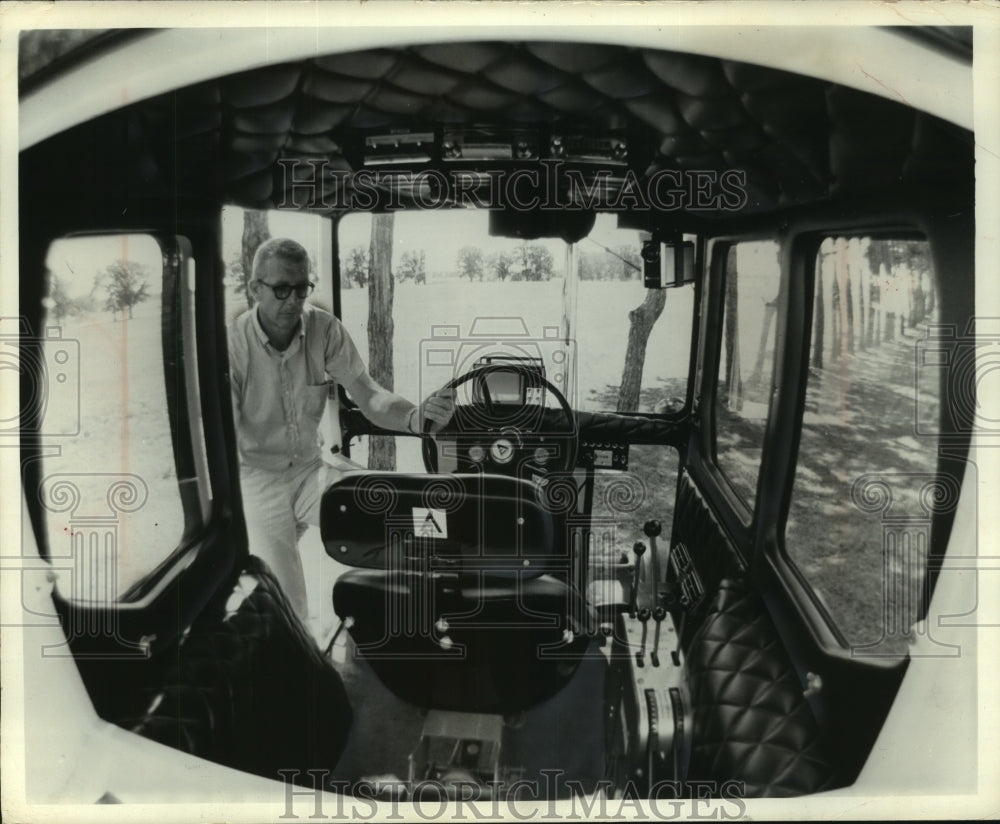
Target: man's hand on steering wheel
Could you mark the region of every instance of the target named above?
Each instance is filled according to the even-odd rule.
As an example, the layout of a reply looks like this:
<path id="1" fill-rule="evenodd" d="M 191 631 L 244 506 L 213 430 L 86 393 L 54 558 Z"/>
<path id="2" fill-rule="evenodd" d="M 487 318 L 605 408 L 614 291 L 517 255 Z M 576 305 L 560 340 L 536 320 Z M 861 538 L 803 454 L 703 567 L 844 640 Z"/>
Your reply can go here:
<path id="1" fill-rule="evenodd" d="M 439 431 L 448 424 L 455 412 L 455 389 L 448 387 L 443 387 L 430 395 L 417 407 L 410 414 L 408 425 L 411 432 L 418 433 L 423 433 L 428 431 L 432 434 Z"/>
<path id="2" fill-rule="evenodd" d="M 577 437 L 575 413 L 558 388 L 535 371 L 520 365 L 503 364 L 478 366 L 456 377 L 425 401 L 429 405 L 438 396 L 447 395 L 446 422 L 455 414 L 455 419 L 447 433 L 450 454 L 459 459 L 458 472 L 481 471 L 515 474 L 528 472 L 535 476 L 553 472 L 571 472 L 576 462 Z M 484 382 L 487 375 L 498 373 L 518 372 L 527 388 L 541 389 L 559 404 L 554 418 L 546 415 L 543 406 L 527 403 L 523 399 L 518 403 L 498 403 L 492 399 Z M 438 471 L 438 439 L 426 435 L 440 432 L 441 427 L 431 428 L 434 419 L 428 410 L 422 448 L 425 469 L 432 474 Z M 480 400 L 462 406 L 456 415 L 455 390 L 469 382 L 478 383 L 479 389 L 471 394 Z"/>

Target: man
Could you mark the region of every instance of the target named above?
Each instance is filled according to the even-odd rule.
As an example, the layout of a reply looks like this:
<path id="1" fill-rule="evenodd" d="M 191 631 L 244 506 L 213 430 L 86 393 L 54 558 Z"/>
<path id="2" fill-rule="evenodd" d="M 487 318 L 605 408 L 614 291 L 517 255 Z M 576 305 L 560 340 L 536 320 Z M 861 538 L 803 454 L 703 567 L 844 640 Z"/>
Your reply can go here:
<path id="1" fill-rule="evenodd" d="M 428 419 L 434 432 L 449 421 L 454 411 L 454 390 L 440 390 L 418 406 L 379 385 L 370 376 L 351 338 L 337 318 L 305 302 L 312 289 L 307 251 L 291 239 L 275 238 L 262 243 L 254 257 L 250 287 L 256 306 L 236 319 L 228 329 L 233 407 L 241 466 L 241 480 L 251 553 L 262 558 L 274 573 L 299 616 L 308 622 L 305 579 L 297 541 L 310 525 L 318 526 L 321 495 L 337 471 L 323 463 L 319 427 L 333 380 L 343 386 L 371 422 L 385 429 L 418 433 Z"/>

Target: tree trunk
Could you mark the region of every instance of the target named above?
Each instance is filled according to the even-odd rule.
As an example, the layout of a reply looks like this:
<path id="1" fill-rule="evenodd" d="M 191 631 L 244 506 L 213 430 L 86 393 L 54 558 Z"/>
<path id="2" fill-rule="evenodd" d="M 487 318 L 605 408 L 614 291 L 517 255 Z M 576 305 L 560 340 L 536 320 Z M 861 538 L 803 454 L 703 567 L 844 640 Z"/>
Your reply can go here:
<path id="1" fill-rule="evenodd" d="M 769 339 L 770 331 L 777 309 L 777 299 L 765 304 L 764 315 L 757 354 L 749 383 L 756 394 L 767 396 L 767 387 L 761 386 L 764 365 L 767 352 L 767 343 Z"/>
<path id="2" fill-rule="evenodd" d="M 830 313 L 831 329 L 831 360 L 836 361 L 841 356 L 843 337 L 842 314 L 842 306 L 838 267 L 835 260 L 831 280 L 831 309 Z"/>
<path id="3" fill-rule="evenodd" d="M 739 359 L 738 274 L 736 246 L 731 246 L 728 252 L 726 270 L 724 314 L 724 322 L 726 366 L 724 389 L 726 408 L 737 411 L 742 408 L 742 380 Z"/>
<path id="4" fill-rule="evenodd" d="M 633 412 L 638 410 L 647 343 L 652 328 L 665 307 L 666 289 L 648 289 L 643 302 L 629 313 L 630 327 L 617 408 L 617 412 Z"/>
<path id="5" fill-rule="evenodd" d="M 853 353 L 855 347 L 853 323 L 854 319 L 853 294 L 851 280 L 851 271 L 849 257 L 849 243 L 847 239 L 842 237 L 837 239 L 837 277 L 841 302 L 841 315 L 840 320 L 843 337 L 843 344 L 846 348 L 846 353 Z"/>
<path id="6" fill-rule="evenodd" d="M 866 264 L 861 254 L 857 253 L 851 258 L 851 275 L 854 280 L 852 287 L 856 295 L 857 341 L 857 348 L 862 351 L 866 348 L 865 331 L 866 307 L 865 300 L 865 294 L 867 278 L 866 273 Z"/>
<path id="7" fill-rule="evenodd" d="M 393 242 L 394 214 L 373 214 L 370 247 L 370 259 L 368 283 L 369 297 L 368 339 L 369 347 L 369 371 L 374 380 L 387 389 L 392 390 L 394 386 L 393 353 L 393 278 L 391 268 Z M 369 450 L 369 468 L 390 471 L 396 469 L 395 436 L 372 436 Z"/>
<path id="8" fill-rule="evenodd" d="M 812 359 L 812 368 L 823 369 L 823 355 L 825 324 L 825 304 L 823 292 L 823 268 L 821 264 L 816 267 L 814 314 L 814 335 Z"/>
<path id="9" fill-rule="evenodd" d="M 255 254 L 260 245 L 270 238 L 267 212 L 263 210 L 245 210 L 243 214 L 243 230 L 241 251 L 242 277 L 241 290 L 247 303 L 248 309 L 252 307 L 253 302 L 250 290 L 250 283 L 252 279 L 252 265 Z"/>

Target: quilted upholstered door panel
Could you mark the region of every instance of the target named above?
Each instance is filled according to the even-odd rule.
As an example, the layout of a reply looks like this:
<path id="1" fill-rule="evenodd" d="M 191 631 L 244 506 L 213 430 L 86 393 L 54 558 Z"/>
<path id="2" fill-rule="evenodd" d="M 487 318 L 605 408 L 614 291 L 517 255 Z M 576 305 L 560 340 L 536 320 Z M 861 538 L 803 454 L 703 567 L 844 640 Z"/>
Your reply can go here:
<path id="1" fill-rule="evenodd" d="M 682 638 L 692 724 L 689 781 L 740 782 L 746 797 L 788 797 L 819 791 L 837 783 L 837 776 L 820 728 L 803 693 L 802 683 L 762 599 L 748 582 L 745 560 L 724 531 L 719 518 L 688 469 L 680 477 L 671 545 L 683 544 L 703 587 L 705 597 L 687 610 Z"/>
<path id="2" fill-rule="evenodd" d="M 693 719 L 693 738 L 688 780 L 742 781 L 745 797 L 787 797 L 817 792 L 836 784 L 836 772 L 816 721 L 803 694 L 802 684 L 760 597 L 743 582 L 723 580 L 709 606 L 707 616 L 692 637 L 686 661 Z"/>

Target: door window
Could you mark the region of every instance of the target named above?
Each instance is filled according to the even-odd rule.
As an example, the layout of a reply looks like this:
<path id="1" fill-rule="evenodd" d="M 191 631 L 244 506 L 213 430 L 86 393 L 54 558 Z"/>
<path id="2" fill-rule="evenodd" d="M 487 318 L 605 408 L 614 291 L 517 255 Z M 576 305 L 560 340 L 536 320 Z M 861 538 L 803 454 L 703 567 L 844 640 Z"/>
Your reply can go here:
<path id="1" fill-rule="evenodd" d="M 715 442 L 716 462 L 735 491 L 749 508 L 753 508 L 773 382 L 775 331 L 780 287 L 779 246 L 774 240 L 735 243 L 728 247 L 724 269 L 724 288 L 722 338 L 715 402 Z"/>
<path id="2" fill-rule="evenodd" d="M 151 571 L 179 545 L 185 524 L 175 467 L 165 388 L 161 307 L 163 284 L 163 255 L 156 238 L 141 235 L 64 238 L 52 244 L 47 257 L 48 289 L 37 383 L 31 406 L 46 445 L 41 493 L 51 558 L 63 596 L 98 603 L 113 601 Z"/>
<path id="3" fill-rule="evenodd" d="M 829 238 L 822 244 L 816 263 L 810 364 L 796 474 L 785 534 L 786 550 L 845 637 L 857 653 L 891 654 L 905 651 L 907 634 L 922 605 L 931 521 L 935 508 L 956 503 L 957 485 L 936 474 L 939 391 L 937 379 L 921 380 L 930 333 L 936 316 L 936 281 L 926 241 L 861 238 Z"/>

